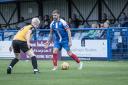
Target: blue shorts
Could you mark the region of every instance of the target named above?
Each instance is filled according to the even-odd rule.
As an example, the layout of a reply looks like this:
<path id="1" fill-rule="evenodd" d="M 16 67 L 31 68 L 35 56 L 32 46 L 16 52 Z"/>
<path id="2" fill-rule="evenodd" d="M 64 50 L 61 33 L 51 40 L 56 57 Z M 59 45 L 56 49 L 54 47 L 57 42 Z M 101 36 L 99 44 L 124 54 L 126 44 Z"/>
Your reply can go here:
<path id="1" fill-rule="evenodd" d="M 54 44 L 54 48 L 58 48 L 60 51 L 63 47 L 66 51 L 70 51 L 70 48 L 68 44 L 68 41 L 64 41 L 60 42 L 55 41 Z"/>

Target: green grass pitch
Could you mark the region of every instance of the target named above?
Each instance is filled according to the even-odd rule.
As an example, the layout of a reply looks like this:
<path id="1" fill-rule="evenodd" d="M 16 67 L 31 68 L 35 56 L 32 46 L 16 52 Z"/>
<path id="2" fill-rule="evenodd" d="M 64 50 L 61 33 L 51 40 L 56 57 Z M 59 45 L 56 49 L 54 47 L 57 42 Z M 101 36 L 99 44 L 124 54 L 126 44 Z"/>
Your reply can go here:
<path id="1" fill-rule="evenodd" d="M 40 73 L 36 75 L 33 74 L 32 68 L 31 61 L 21 61 L 17 63 L 13 70 L 13 72 L 11 75 L 7 75 L 6 73 L 6 69 L 8 65 L 10 62 L 10 60 L 0 60 L 0 85 L 128 85 L 128 61 L 83 61 L 84 63 L 84 67 L 82 70 L 78 70 L 77 67 L 78 67 L 76 63 L 73 61 L 67 61 L 70 65 L 70 69 L 68 70 L 61 70 L 60 65 L 63 61 L 59 61 L 59 69 L 56 71 L 51 71 L 52 67 L 52 62 L 43 60 L 44 61 L 38 61 L 38 65 L 40 69 Z"/>

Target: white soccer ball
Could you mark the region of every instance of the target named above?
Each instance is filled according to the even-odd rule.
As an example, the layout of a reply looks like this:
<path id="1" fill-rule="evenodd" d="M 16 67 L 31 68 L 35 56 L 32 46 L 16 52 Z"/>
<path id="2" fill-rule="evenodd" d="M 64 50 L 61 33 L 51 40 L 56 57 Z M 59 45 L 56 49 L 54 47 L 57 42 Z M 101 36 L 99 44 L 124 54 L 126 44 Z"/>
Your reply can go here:
<path id="1" fill-rule="evenodd" d="M 69 68 L 69 63 L 65 62 L 64 61 L 61 65 L 61 69 L 64 70 L 68 70 Z"/>

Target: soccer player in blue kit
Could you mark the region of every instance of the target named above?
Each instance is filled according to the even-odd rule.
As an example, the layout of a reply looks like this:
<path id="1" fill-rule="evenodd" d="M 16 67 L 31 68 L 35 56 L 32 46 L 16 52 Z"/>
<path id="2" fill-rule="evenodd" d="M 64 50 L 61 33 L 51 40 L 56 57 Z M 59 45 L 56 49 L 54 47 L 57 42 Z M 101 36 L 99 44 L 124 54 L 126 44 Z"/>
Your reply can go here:
<path id="1" fill-rule="evenodd" d="M 83 65 L 83 64 L 76 55 L 71 52 L 70 47 L 71 46 L 72 46 L 71 36 L 71 32 L 69 27 L 67 23 L 67 22 L 60 18 L 60 14 L 59 10 L 55 10 L 52 12 L 53 20 L 50 25 L 50 29 L 49 38 L 45 44 L 45 48 L 49 48 L 48 47 L 52 39 L 53 38 L 54 38 L 53 40 L 54 44 L 53 51 L 53 62 L 54 68 L 51 70 L 57 70 L 58 66 L 57 65 L 58 55 L 58 51 L 61 51 L 62 47 L 66 50 L 68 55 L 79 64 L 79 68 L 77 69 L 82 69 Z"/>

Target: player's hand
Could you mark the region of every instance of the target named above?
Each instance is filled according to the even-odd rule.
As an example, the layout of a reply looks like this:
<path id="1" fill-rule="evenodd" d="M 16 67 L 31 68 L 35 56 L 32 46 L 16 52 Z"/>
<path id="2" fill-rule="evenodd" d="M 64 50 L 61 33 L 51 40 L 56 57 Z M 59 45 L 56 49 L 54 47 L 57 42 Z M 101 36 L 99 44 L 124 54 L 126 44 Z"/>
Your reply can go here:
<path id="1" fill-rule="evenodd" d="M 9 49 L 10 52 L 12 52 L 12 46 L 10 46 Z"/>
<path id="2" fill-rule="evenodd" d="M 72 43 L 70 41 L 69 44 L 70 48 L 72 45 Z"/>
<path id="3" fill-rule="evenodd" d="M 47 49 L 49 45 L 49 44 L 48 40 L 45 44 L 44 42 L 45 47 L 43 48 Z"/>

